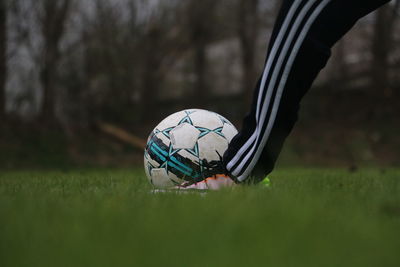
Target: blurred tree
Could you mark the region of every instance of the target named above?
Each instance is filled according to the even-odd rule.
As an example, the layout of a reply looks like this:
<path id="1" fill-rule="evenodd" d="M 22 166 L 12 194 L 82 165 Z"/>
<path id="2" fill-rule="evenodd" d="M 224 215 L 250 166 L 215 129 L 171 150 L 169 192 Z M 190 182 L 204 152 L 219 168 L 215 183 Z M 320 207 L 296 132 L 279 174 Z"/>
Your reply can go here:
<path id="1" fill-rule="evenodd" d="M 392 90 L 390 87 L 389 73 L 390 67 L 389 60 L 393 45 L 394 30 L 395 22 L 398 16 L 397 11 L 400 1 L 396 1 L 394 5 L 388 4 L 381 8 L 377 11 L 373 28 L 372 43 L 372 62 L 371 69 L 372 85 L 374 92 L 377 92 L 377 95 L 381 95 L 382 91 L 389 97 L 392 95 Z"/>
<path id="2" fill-rule="evenodd" d="M 120 6 L 113 5 L 111 1 L 98 0 L 94 2 L 94 7 L 92 17 L 87 21 L 87 25 L 83 31 L 84 53 L 84 60 L 87 89 L 89 95 L 86 99 L 86 103 L 90 114 L 89 116 L 92 121 L 100 119 L 119 121 L 123 120 L 123 114 L 128 112 L 124 109 L 131 104 L 131 98 L 130 94 L 133 89 L 130 76 L 134 75 L 135 62 L 132 59 L 132 47 L 135 41 L 127 35 L 127 29 L 129 29 L 122 19 L 122 11 Z M 130 66 L 126 65 L 127 60 L 132 61 Z"/>
<path id="3" fill-rule="evenodd" d="M 37 87 L 39 63 L 42 59 L 37 50 L 37 46 L 41 35 L 37 33 L 37 21 L 36 17 L 37 11 L 34 7 L 38 2 L 30 0 L 13 0 L 8 2 L 8 28 L 7 53 L 9 68 L 13 70 L 8 72 L 7 79 L 10 86 L 6 101 L 10 108 L 10 112 L 19 114 L 26 118 L 35 118 L 39 109 L 38 97 L 42 88 Z"/>
<path id="4" fill-rule="evenodd" d="M 164 42 L 163 38 L 165 33 L 162 25 L 158 22 L 152 22 L 145 34 L 141 43 L 140 47 L 143 52 L 142 59 L 143 64 L 142 67 L 142 79 L 141 102 L 141 113 L 143 121 L 150 121 L 154 119 L 154 112 L 157 108 L 159 93 L 164 78 L 164 74 L 162 71 L 162 63 L 166 54 L 165 46 L 163 47 Z"/>
<path id="5" fill-rule="evenodd" d="M 42 63 L 40 66 L 40 80 L 43 91 L 43 100 L 41 110 L 41 121 L 47 123 L 52 123 L 56 122 L 56 118 L 55 114 L 56 108 L 56 94 L 57 72 L 61 57 L 60 45 L 62 38 L 66 32 L 66 22 L 68 18 L 72 0 L 41 0 L 41 2 L 36 5 L 39 25 L 43 40 Z"/>
<path id="6" fill-rule="evenodd" d="M 0 119 L 5 118 L 6 110 L 6 93 L 7 71 L 7 28 L 7 0 L 0 0 Z"/>
<path id="7" fill-rule="evenodd" d="M 218 2 L 213 0 L 204 0 L 200 1 L 196 0 L 190 0 L 187 5 L 187 9 L 186 13 L 188 18 L 188 21 L 186 25 L 189 39 L 193 47 L 194 59 L 194 68 L 196 80 L 194 88 L 194 94 L 192 99 L 197 106 L 206 107 L 208 98 L 210 97 L 209 83 L 207 77 L 208 64 L 206 50 L 208 45 L 215 37 L 217 33 L 216 14 L 217 6 Z"/>
<path id="8" fill-rule="evenodd" d="M 156 113 L 160 90 L 164 85 L 163 80 L 169 69 L 165 67 L 165 60 L 171 58 L 171 54 L 176 55 L 175 50 L 181 48 L 176 32 L 175 18 L 168 6 L 159 5 L 156 14 L 146 13 L 149 3 L 136 0 L 131 0 L 124 4 L 118 5 L 109 1 L 97 0 L 93 16 L 85 28 L 83 40 L 85 48 L 84 61 L 90 95 L 87 102 L 92 118 L 97 119 L 109 120 L 125 124 L 134 121 L 151 121 L 157 113 Z"/>
<path id="9" fill-rule="evenodd" d="M 181 3 L 170 1 L 171 2 L 160 3 L 155 14 L 150 15 L 145 23 L 140 25 L 144 30 L 139 37 L 138 54 L 136 58 L 140 67 L 141 87 L 140 102 L 141 106 L 140 113 L 142 120 L 147 122 L 161 119 L 161 114 L 153 111 L 159 110 L 160 94 L 162 90 L 176 90 L 177 84 L 168 86 L 166 83 L 167 78 L 176 77 L 180 74 L 174 72 L 173 66 L 180 62 L 185 55 L 190 49 L 195 50 L 197 45 L 193 41 L 192 29 L 185 16 L 190 16 L 190 10 L 187 5 L 192 2 L 185 2 Z M 200 83 L 205 85 L 203 73 L 204 61 L 202 51 L 200 53 L 200 68 Z M 197 88 L 200 86 L 196 83 Z"/>
<path id="10" fill-rule="evenodd" d="M 237 30 L 240 41 L 243 76 L 243 88 L 244 108 L 245 111 L 251 102 L 253 90 L 258 75 L 255 63 L 258 38 L 260 33 L 259 12 L 259 0 L 239 0 L 237 7 L 238 14 L 237 23 Z"/>

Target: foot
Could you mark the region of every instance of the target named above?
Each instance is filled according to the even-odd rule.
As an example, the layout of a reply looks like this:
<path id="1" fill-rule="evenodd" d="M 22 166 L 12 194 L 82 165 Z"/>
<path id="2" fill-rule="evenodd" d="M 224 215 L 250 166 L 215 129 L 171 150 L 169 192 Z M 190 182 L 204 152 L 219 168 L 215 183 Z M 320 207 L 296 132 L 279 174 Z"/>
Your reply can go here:
<path id="1" fill-rule="evenodd" d="M 176 187 L 176 189 L 183 190 L 188 190 L 192 189 L 197 190 L 219 190 L 223 188 L 225 188 L 232 187 L 236 185 L 234 181 L 229 177 L 225 175 L 215 175 L 215 176 L 207 178 L 204 180 L 194 184 L 186 183 Z"/>

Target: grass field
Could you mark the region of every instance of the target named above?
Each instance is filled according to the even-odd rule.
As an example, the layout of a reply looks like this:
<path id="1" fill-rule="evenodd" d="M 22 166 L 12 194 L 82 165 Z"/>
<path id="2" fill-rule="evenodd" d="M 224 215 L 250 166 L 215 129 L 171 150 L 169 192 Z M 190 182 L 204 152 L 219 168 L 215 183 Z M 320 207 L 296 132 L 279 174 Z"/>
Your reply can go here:
<path id="1" fill-rule="evenodd" d="M 352 173 L 344 170 L 330 169 L 287 169 L 279 170 L 271 176 L 272 184 L 271 188 L 245 187 L 220 192 L 180 194 L 170 193 L 152 194 L 140 168 L 136 170 L 83 170 L 63 172 L 53 171 L 18 171 L 0 172 L 0 266 L 211 266 L 400 266 L 400 170 L 393 169 L 387 170 L 368 169 Z"/>

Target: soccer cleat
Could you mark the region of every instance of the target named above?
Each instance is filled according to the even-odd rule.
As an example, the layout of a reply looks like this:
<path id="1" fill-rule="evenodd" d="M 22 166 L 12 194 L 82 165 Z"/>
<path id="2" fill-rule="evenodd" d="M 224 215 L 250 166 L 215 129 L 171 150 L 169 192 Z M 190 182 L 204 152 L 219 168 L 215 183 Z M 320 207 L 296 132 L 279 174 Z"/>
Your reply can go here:
<path id="1" fill-rule="evenodd" d="M 179 186 L 175 187 L 176 189 L 181 190 L 213 190 L 215 191 L 224 188 L 232 187 L 236 185 L 234 181 L 229 177 L 225 175 L 215 175 L 215 176 L 207 178 L 204 180 L 196 183 L 190 184 L 192 183 L 185 183 Z"/>

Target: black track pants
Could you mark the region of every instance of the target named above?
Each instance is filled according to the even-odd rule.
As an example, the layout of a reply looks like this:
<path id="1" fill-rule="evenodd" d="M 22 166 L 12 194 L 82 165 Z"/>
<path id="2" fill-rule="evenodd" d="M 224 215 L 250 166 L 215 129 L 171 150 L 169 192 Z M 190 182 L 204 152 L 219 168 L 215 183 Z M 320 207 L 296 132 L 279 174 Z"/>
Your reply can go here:
<path id="1" fill-rule="evenodd" d="M 373 11 L 391 0 L 284 0 L 272 35 L 264 71 L 255 90 L 251 111 L 244 120 L 243 128 L 240 132 L 232 141 L 223 159 L 226 168 L 229 174 L 240 182 L 249 181 L 248 177 L 252 177 L 251 182 L 257 182 L 261 180 L 272 171 L 283 145 L 284 141 L 291 131 L 297 119 L 301 99 L 309 89 L 320 71 L 324 68 L 330 56 L 333 45 L 362 17 Z"/>

